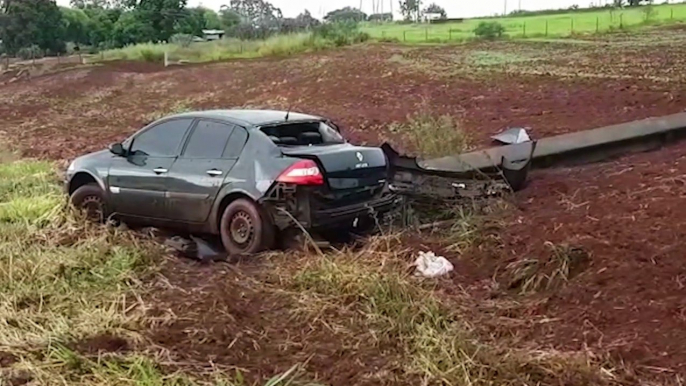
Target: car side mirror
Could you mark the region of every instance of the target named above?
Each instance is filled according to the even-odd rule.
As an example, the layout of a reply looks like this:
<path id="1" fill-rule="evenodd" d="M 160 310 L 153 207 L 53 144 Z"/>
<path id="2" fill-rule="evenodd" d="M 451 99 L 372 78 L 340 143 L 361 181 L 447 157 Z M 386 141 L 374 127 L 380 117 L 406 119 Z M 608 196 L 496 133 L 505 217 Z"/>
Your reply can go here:
<path id="1" fill-rule="evenodd" d="M 121 143 L 114 143 L 109 146 L 110 153 L 120 156 L 125 156 L 126 152 Z"/>

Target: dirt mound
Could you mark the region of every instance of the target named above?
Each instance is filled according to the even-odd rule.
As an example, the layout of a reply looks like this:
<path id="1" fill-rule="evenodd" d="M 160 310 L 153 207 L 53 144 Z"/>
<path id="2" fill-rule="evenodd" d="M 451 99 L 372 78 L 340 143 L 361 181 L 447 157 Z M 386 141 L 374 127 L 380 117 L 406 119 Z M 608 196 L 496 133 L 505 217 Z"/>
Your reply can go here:
<path id="1" fill-rule="evenodd" d="M 152 73 L 164 71 L 168 69 L 163 63 L 136 61 L 116 60 L 118 61 L 109 61 L 101 63 L 108 71 L 120 72 L 141 73 Z"/>

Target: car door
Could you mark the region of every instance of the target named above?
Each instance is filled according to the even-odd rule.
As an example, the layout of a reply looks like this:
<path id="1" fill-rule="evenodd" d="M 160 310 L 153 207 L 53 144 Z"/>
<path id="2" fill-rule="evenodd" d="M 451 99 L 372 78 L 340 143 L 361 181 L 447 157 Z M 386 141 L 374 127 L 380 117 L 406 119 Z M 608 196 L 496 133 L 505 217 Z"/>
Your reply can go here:
<path id="1" fill-rule="evenodd" d="M 108 179 L 111 195 L 111 202 L 114 211 L 122 215 L 149 218 L 165 218 L 168 207 L 166 198 L 168 173 L 180 152 L 185 138 L 193 122 L 193 118 L 180 118 L 160 122 L 143 130 L 134 137 L 129 142 L 126 156 L 115 159 L 110 168 Z"/>
<path id="2" fill-rule="evenodd" d="M 191 223 L 204 223 L 208 218 L 214 202 L 226 176 L 231 172 L 247 139 L 247 133 L 245 129 L 225 122 L 201 119 L 196 124 L 186 142 L 184 150 L 173 166 L 169 176 L 170 180 L 170 188 L 168 193 L 170 209 L 170 219 Z"/>

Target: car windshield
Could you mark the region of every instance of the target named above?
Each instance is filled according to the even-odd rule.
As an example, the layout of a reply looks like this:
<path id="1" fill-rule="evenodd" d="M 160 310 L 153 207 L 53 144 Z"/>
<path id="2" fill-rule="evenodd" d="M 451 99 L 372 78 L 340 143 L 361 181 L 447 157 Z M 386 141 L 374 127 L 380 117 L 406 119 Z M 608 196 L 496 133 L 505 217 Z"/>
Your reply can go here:
<path id="1" fill-rule="evenodd" d="M 287 123 L 278 125 L 262 127 L 260 130 L 264 133 L 276 144 L 280 146 L 318 146 L 345 143 L 344 139 L 338 131 L 330 125 L 321 121 L 305 122 Z"/>

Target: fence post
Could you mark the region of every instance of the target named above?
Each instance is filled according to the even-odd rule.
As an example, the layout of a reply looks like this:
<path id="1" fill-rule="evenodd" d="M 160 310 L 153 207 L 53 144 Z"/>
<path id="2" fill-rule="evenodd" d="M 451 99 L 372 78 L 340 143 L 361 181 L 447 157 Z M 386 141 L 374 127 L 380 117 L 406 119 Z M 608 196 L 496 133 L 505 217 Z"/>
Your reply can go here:
<path id="1" fill-rule="evenodd" d="M 405 42 L 407 41 L 406 36 L 406 32 L 408 31 L 403 31 L 403 41 Z"/>
<path id="2" fill-rule="evenodd" d="M 450 29 L 449 32 L 449 41 L 453 40 L 452 39 L 452 29 Z"/>
<path id="3" fill-rule="evenodd" d="M 620 21 L 619 29 L 623 29 L 623 13 L 620 13 L 619 17 Z"/>
<path id="4" fill-rule="evenodd" d="M 571 22 L 571 34 L 574 34 L 574 20 L 572 17 Z"/>
<path id="5" fill-rule="evenodd" d="M 673 8 L 670 8 L 670 20 L 673 20 L 673 15 L 674 11 L 673 13 Z"/>
<path id="6" fill-rule="evenodd" d="M 429 30 L 427 26 L 425 29 L 425 41 L 428 42 L 428 30 Z"/>
<path id="7" fill-rule="evenodd" d="M 546 20 L 545 25 L 545 35 L 547 38 L 548 34 L 548 20 Z"/>
<path id="8" fill-rule="evenodd" d="M 597 15 L 596 20 L 596 33 L 599 33 L 599 18 Z"/>
<path id="9" fill-rule="evenodd" d="M 523 25 L 523 37 L 526 38 L 526 22 L 524 22 Z"/>
<path id="10" fill-rule="evenodd" d="M 167 67 L 168 65 L 168 51 L 165 50 L 164 53 L 164 67 Z"/>

